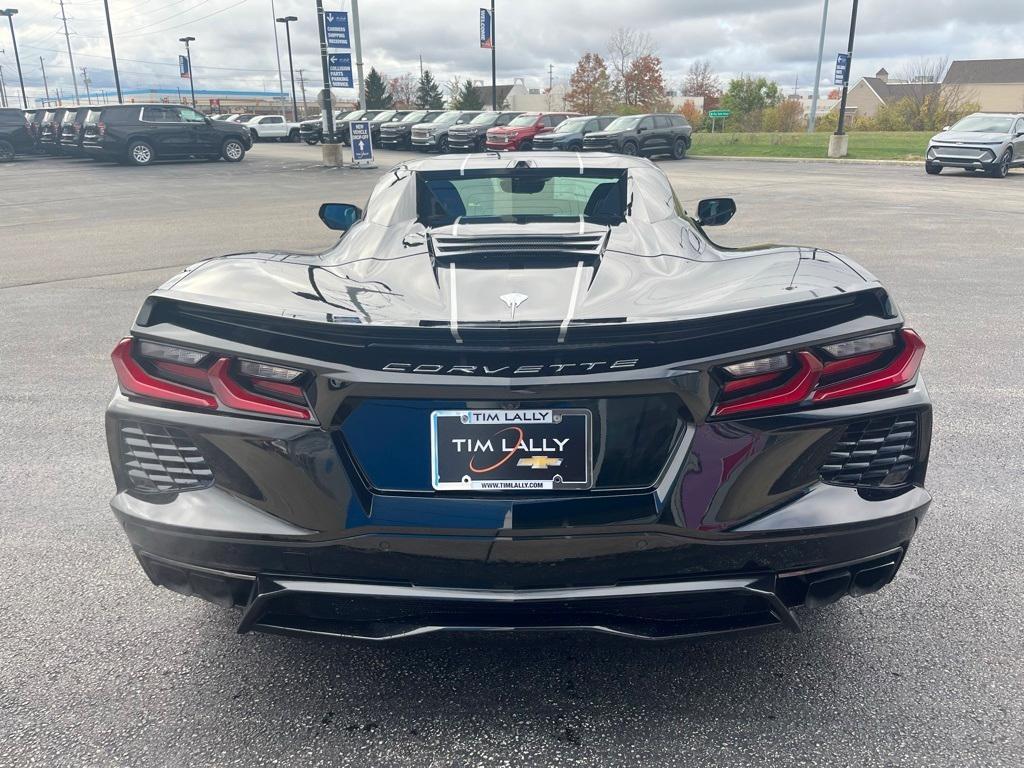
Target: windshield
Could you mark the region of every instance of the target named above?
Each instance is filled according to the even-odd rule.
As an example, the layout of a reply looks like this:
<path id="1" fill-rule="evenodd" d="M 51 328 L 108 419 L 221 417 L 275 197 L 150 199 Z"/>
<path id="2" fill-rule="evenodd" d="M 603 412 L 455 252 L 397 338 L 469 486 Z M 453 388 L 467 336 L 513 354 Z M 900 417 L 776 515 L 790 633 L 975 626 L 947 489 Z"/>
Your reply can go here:
<path id="1" fill-rule="evenodd" d="M 1009 133 L 1014 119 L 1010 117 L 975 114 L 964 118 L 951 127 L 952 131 L 991 133 Z"/>
<path id="2" fill-rule="evenodd" d="M 440 115 L 432 122 L 441 125 L 449 125 L 454 123 L 460 118 L 462 113 L 458 111 L 449 111 Z"/>
<path id="3" fill-rule="evenodd" d="M 627 116 L 625 117 L 620 117 L 612 121 L 604 130 L 610 132 L 616 131 L 631 130 L 636 128 L 642 118 L 641 116 Z"/>
<path id="4" fill-rule="evenodd" d="M 420 110 L 418 111 L 411 112 L 400 121 L 403 123 L 417 123 L 422 122 L 427 115 L 428 114 L 426 110 Z"/>
<path id="5" fill-rule="evenodd" d="M 518 116 L 508 123 L 508 127 L 522 127 L 534 125 L 539 117 L 539 113 L 525 113 L 525 114 Z"/>
<path id="6" fill-rule="evenodd" d="M 489 124 L 495 121 L 500 113 L 492 111 L 482 113 L 473 118 L 470 122 L 471 125 Z"/>
<path id="7" fill-rule="evenodd" d="M 362 117 L 368 111 L 364 110 L 356 110 L 344 116 L 344 121 L 349 121 L 356 120 Z"/>
<path id="8" fill-rule="evenodd" d="M 372 122 L 385 122 L 389 121 L 393 119 L 398 112 L 394 110 L 388 110 L 383 112 L 372 118 Z"/>
<path id="9" fill-rule="evenodd" d="M 468 173 L 464 175 L 445 172 L 420 175 L 421 182 L 418 191 L 418 208 L 421 220 L 429 226 L 445 226 L 458 219 L 462 222 L 493 220 L 519 222 L 528 221 L 588 220 L 614 224 L 625 219 L 625 174 L 619 170 L 588 171 L 581 175 L 579 170 L 518 169 L 514 171 Z"/>
<path id="10" fill-rule="evenodd" d="M 586 117 L 574 118 L 568 119 L 559 124 L 554 130 L 553 133 L 572 133 L 581 131 L 583 129 L 590 118 Z"/>

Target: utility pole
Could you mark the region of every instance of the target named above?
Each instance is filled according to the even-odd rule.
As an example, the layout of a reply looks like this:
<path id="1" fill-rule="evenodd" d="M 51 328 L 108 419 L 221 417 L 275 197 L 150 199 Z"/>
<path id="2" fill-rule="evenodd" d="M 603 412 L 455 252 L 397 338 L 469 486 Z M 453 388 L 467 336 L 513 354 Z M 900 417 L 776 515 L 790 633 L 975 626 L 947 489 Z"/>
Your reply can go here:
<path id="1" fill-rule="evenodd" d="M 299 20 L 294 16 L 286 16 L 288 17 L 277 18 L 276 22 L 285 24 L 286 33 L 291 84 L 291 91 L 293 111 L 292 116 L 293 121 L 298 122 L 298 117 L 297 104 L 295 88 L 295 78 L 290 37 L 290 23 Z"/>
<path id="2" fill-rule="evenodd" d="M 303 116 L 305 117 L 308 113 L 308 109 L 306 92 L 304 78 L 304 71 L 301 67 L 298 71 L 299 75 L 300 88 L 303 102 Z"/>
<path id="3" fill-rule="evenodd" d="M 3 68 L 0 64 L 0 101 L 3 107 L 7 109 L 8 105 L 5 83 L 3 75 Z M 1 48 L 0 53 L 4 52 Z"/>
<path id="4" fill-rule="evenodd" d="M 24 108 L 28 109 L 28 103 L 25 91 L 23 76 L 18 51 L 13 22 L 13 16 L 18 13 L 18 9 L 9 8 L 0 11 L 0 16 L 6 16 L 9 22 L 12 41 L 18 74 L 21 93 Z"/>
<path id="5" fill-rule="evenodd" d="M 492 81 L 492 111 L 498 111 L 497 98 L 496 75 L 496 28 L 495 5 L 495 0 L 491 0 L 491 35 Z"/>
<path id="6" fill-rule="evenodd" d="M 91 82 L 87 74 L 87 70 L 86 66 L 81 68 L 82 74 L 82 79 L 87 95 L 87 101 L 91 106 L 91 95 L 89 87 Z"/>
<path id="7" fill-rule="evenodd" d="M 187 36 L 179 39 L 179 42 L 183 42 L 185 44 L 188 63 L 191 97 L 192 108 L 195 109 L 196 105 L 194 83 L 194 73 L 191 60 L 190 47 L 189 43 L 197 38 L 191 36 Z"/>
<path id="8" fill-rule="evenodd" d="M 113 37 L 110 13 L 108 0 L 104 0 L 104 7 L 108 32 L 108 37 L 115 84 L 119 104 L 123 103 L 122 93 L 120 83 Z"/>
<path id="9" fill-rule="evenodd" d="M 548 91 L 550 95 L 553 87 L 553 65 L 549 63 L 549 86 Z"/>
<path id="10" fill-rule="evenodd" d="M 355 60 L 358 80 L 358 84 L 359 104 L 361 109 L 366 110 L 365 82 L 363 72 L 363 64 L 361 50 L 361 37 L 358 7 L 358 0 L 352 0 L 351 4 L 352 8 L 352 15 L 354 50 L 356 61 Z"/>
<path id="11" fill-rule="evenodd" d="M 343 161 L 341 147 L 336 141 L 330 78 L 330 74 L 323 4 L 322 0 L 316 0 L 317 12 L 317 22 L 320 46 L 323 84 L 321 105 L 322 125 L 322 135 L 323 139 L 321 143 L 322 161 L 324 165 L 339 166 Z"/>
<path id="12" fill-rule="evenodd" d="M 845 117 L 850 75 L 852 69 L 853 53 L 858 7 L 858 0 L 853 0 L 849 38 L 847 50 L 848 55 L 845 82 L 843 83 L 837 129 L 835 133 L 830 137 L 829 152 L 829 157 L 846 157 L 848 149 L 848 137 L 845 133 Z"/>
<path id="13" fill-rule="evenodd" d="M 280 55 L 276 13 L 274 0 L 271 0 L 272 19 L 274 19 L 274 30 L 275 52 L 276 57 L 279 83 L 279 91 L 282 101 L 284 100 L 283 78 Z"/>
<path id="14" fill-rule="evenodd" d="M 44 88 L 46 96 L 47 104 L 49 104 L 50 98 L 50 94 L 48 89 L 48 85 L 43 57 L 40 56 L 40 63 L 44 84 Z"/>
<path id="15" fill-rule="evenodd" d="M 829 0 L 824 0 L 823 7 L 821 27 L 819 40 L 818 53 L 814 83 L 811 108 L 808 122 L 807 133 L 813 133 L 815 129 L 816 115 L 819 96 L 822 63 L 827 21 Z"/>
<path id="16" fill-rule="evenodd" d="M 420 80 L 422 80 L 423 74 L 423 59 L 422 54 L 419 54 L 419 70 Z"/>
<path id="17" fill-rule="evenodd" d="M 64 4 L 64 0 L 59 0 L 60 8 L 70 65 L 71 72 L 75 95 L 76 105 L 80 100 L 75 71 L 75 67 L 72 52 Z"/>

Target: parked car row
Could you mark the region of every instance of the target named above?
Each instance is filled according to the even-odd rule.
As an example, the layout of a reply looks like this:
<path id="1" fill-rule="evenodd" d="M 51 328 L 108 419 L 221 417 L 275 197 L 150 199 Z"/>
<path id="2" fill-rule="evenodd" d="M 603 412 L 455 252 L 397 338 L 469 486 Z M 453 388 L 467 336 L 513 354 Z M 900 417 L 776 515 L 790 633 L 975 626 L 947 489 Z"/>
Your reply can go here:
<path id="1" fill-rule="evenodd" d="M 352 121 L 369 120 L 373 145 L 389 149 L 410 149 L 427 152 L 479 152 L 487 150 L 525 151 L 536 150 L 600 151 L 631 155 L 684 157 L 692 142 L 692 128 L 680 114 L 645 114 L 620 117 L 613 115 L 582 115 L 570 112 L 471 111 L 456 110 L 356 110 L 335 113 L 335 136 L 345 145 L 350 144 L 349 128 Z M 312 146 L 324 139 L 321 119 L 303 121 L 300 126 L 300 138 Z"/>
<path id="2" fill-rule="evenodd" d="M 86 157 L 135 165 L 148 165 L 155 161 L 191 158 L 235 162 L 241 161 L 254 142 L 248 125 L 235 121 L 210 119 L 190 107 L 160 103 L 154 104 L 99 105 L 39 109 L 26 112 L 16 109 L 0 110 L 3 116 L 0 125 L 0 160 L 11 159 L 17 154 L 36 152 L 57 156 Z"/>

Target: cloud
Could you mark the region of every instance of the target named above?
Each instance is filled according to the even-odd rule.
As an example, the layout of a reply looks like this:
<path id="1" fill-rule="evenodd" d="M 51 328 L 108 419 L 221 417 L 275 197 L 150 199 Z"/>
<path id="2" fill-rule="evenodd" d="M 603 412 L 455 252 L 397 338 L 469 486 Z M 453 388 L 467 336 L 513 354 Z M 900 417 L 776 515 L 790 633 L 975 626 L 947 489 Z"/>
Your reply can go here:
<path id="1" fill-rule="evenodd" d="M 784 84 L 809 85 L 813 78 L 822 0 L 632 0 L 624 5 L 620 0 L 499 0 L 497 20 L 498 71 L 501 82 L 522 76 L 530 86 L 546 83 L 549 64 L 557 80 L 567 80 L 578 57 L 587 51 L 605 52 L 608 34 L 621 23 L 652 34 L 670 84 L 678 84 L 691 62 L 706 57 L 725 78 L 741 73 L 769 76 Z M 274 0 L 246 0 L 110 0 L 123 87 L 178 87 L 177 56 L 184 51 L 178 37 L 194 35 L 193 60 L 197 88 L 277 90 L 278 72 L 274 41 L 274 13 L 299 17 L 292 27 L 293 61 L 314 91 L 321 75 L 314 5 L 308 0 Z M 884 66 L 896 74 L 920 58 L 1024 57 L 1024 21 L 1006 13 L 1006 0 L 861 0 L 853 72 L 855 78 Z M 420 57 L 442 82 L 454 75 L 489 81 L 491 56 L 477 44 L 477 3 L 452 0 L 365 0 L 361 8 L 364 64 L 394 75 L 418 71 Z M 72 77 L 56 3 L 51 0 L 21 0 L 15 21 L 26 82 L 31 96 L 42 95 L 42 56 L 50 88 L 72 93 Z M 66 0 L 78 81 L 85 66 L 95 89 L 112 86 L 112 76 L 101 0 Z M 846 0 L 831 0 L 823 73 L 829 73 L 836 53 L 846 48 L 850 7 Z M 13 53 L 6 30 L 0 29 L 0 59 L 11 97 L 16 83 Z M 279 29 L 279 45 L 286 86 L 288 75 L 283 29 Z M 348 8 L 347 0 L 327 0 L 327 9 Z"/>

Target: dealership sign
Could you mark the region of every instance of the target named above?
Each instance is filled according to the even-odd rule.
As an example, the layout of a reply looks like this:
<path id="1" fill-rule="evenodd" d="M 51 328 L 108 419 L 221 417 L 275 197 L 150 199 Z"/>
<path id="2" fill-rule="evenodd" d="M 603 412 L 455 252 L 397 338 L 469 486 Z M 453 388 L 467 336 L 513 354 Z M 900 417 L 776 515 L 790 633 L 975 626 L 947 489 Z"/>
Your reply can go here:
<path id="1" fill-rule="evenodd" d="M 479 21 L 480 29 L 480 48 L 494 48 L 493 33 L 493 26 L 491 12 L 485 8 L 481 8 Z"/>
<path id="2" fill-rule="evenodd" d="M 349 53 L 340 53 L 328 55 L 329 75 L 330 83 L 331 87 L 346 88 L 353 88 L 354 86 L 352 67 L 352 55 Z"/>
<path id="3" fill-rule="evenodd" d="M 351 49 L 349 21 L 347 12 L 325 12 L 324 17 L 326 41 L 328 48 L 341 49 Z"/>
<path id="4" fill-rule="evenodd" d="M 849 79 L 850 53 L 839 53 L 837 57 L 833 85 L 844 86 L 848 85 Z"/>
<path id="5" fill-rule="evenodd" d="M 179 67 L 180 77 L 186 79 L 191 79 L 190 67 L 188 58 L 184 55 L 179 55 Z"/>
<path id="6" fill-rule="evenodd" d="M 352 121 L 349 125 L 350 141 L 353 164 L 365 167 L 373 165 L 373 153 L 371 132 L 369 120 Z"/>

